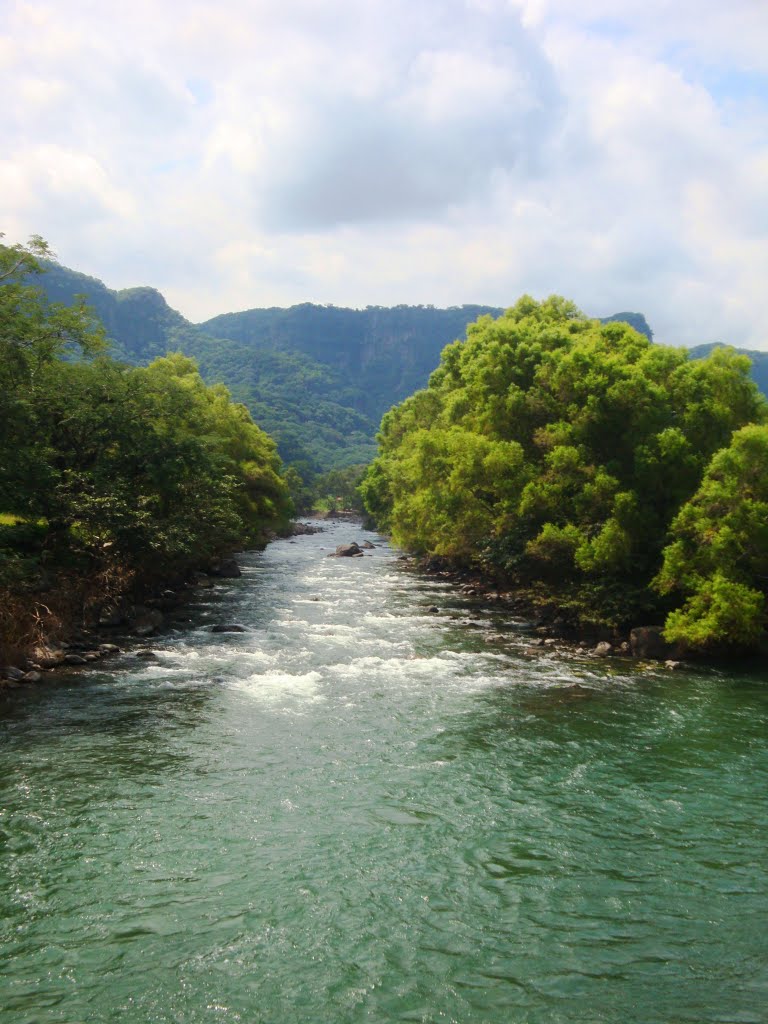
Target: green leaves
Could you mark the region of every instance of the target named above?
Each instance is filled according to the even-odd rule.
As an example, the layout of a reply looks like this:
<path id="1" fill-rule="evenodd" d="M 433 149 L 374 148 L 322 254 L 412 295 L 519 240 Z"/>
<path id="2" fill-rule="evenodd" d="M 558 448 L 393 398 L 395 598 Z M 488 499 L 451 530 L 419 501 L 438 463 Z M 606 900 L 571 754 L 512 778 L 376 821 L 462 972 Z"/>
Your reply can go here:
<path id="1" fill-rule="evenodd" d="M 0 512 L 37 518 L 45 525 L 37 547 L 49 561 L 81 572 L 104 573 L 117 566 L 125 579 L 133 573 L 145 578 L 186 569 L 227 548 L 264 542 L 267 532 L 282 527 L 293 510 L 274 442 L 252 420 L 244 406 L 234 404 L 223 385 L 205 386 L 193 360 L 177 352 L 141 368 L 127 368 L 99 354 L 103 347 L 103 331 L 83 304 L 66 307 L 46 302 L 28 280 L 39 268 L 36 257 L 51 255 L 40 239 L 26 246 L 0 248 Z M 12 538 L 6 537 L 0 568 L 18 565 Z M 10 533 L 21 537 L 22 524 Z"/>
<path id="2" fill-rule="evenodd" d="M 730 445 L 714 455 L 695 494 L 681 508 L 672 525 L 672 541 L 665 550 L 663 563 L 654 583 L 660 592 L 688 595 L 683 608 L 671 614 L 667 622 L 666 635 L 696 647 L 727 646 L 735 647 L 753 644 L 765 626 L 765 596 L 768 589 L 768 425 L 750 425 L 734 433 Z"/>
<path id="3" fill-rule="evenodd" d="M 380 451 L 362 486 L 368 510 L 405 547 L 484 565 L 485 570 L 522 585 L 545 581 L 592 621 L 626 621 L 641 608 L 646 615 L 650 583 L 658 571 L 672 521 L 699 485 L 710 458 L 746 423 L 766 420 L 766 405 L 748 376 L 749 364 L 729 350 L 718 350 L 709 360 L 691 361 L 684 350 L 658 346 L 626 324 L 591 321 L 564 299 L 553 296 L 539 304 L 526 295 L 497 321 L 485 315 L 468 328 L 466 341 L 449 344 L 427 387 L 384 415 L 379 437 Z M 711 573 L 728 559 L 738 566 L 749 550 L 766 550 L 766 539 L 758 524 L 763 508 L 753 514 L 739 497 L 727 529 L 719 532 Z M 694 587 L 678 566 L 681 540 L 668 554 L 659 589 Z M 678 521 L 677 536 L 691 537 L 701 512 L 700 503 Z M 736 490 L 742 495 L 747 463 L 754 465 L 755 455 L 740 460 Z M 720 456 L 713 464 L 720 480 L 736 470 Z M 755 442 L 747 432 L 738 449 Z"/>
<path id="4" fill-rule="evenodd" d="M 758 643 L 765 630 L 766 606 L 765 594 L 730 578 L 718 570 L 710 577 L 701 580 L 682 608 L 675 610 L 668 616 L 664 633 L 666 639 L 673 643 L 681 643 L 693 649 L 749 649 Z"/>

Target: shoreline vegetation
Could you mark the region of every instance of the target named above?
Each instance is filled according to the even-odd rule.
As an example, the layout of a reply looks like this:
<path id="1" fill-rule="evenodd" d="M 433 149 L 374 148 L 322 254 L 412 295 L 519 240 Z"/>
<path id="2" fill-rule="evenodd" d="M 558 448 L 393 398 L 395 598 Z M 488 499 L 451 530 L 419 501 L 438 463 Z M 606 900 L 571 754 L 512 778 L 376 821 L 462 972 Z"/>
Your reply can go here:
<path id="1" fill-rule="evenodd" d="M 638 663 L 652 663 L 673 670 L 705 663 L 711 664 L 723 660 L 718 655 L 695 651 L 683 645 L 667 642 L 662 626 L 637 626 L 617 629 L 592 623 L 580 624 L 569 617 L 556 602 L 553 594 L 533 589 L 505 589 L 475 570 L 453 566 L 450 562 L 437 558 L 404 554 L 399 558 L 407 568 L 418 573 L 450 582 L 456 593 L 490 608 L 504 613 L 515 629 L 514 636 L 520 636 L 522 622 L 527 626 L 521 633 L 529 638 L 523 653 L 530 656 L 557 653 L 579 658 L 618 658 L 631 659 Z M 487 642 L 502 646 L 509 636 L 501 631 L 488 635 Z M 745 652 L 738 660 L 749 666 L 764 652 Z M 438 614 L 443 610 L 433 605 L 430 612 Z M 735 659 L 732 655 L 726 659 L 729 663 Z"/>
<path id="2" fill-rule="evenodd" d="M 749 376 L 750 362 L 729 348 L 715 349 L 706 359 L 692 360 L 686 350 L 655 344 L 628 325 L 588 319 L 569 301 L 555 295 L 540 303 L 526 296 L 497 320 L 485 315 L 468 327 L 466 340 L 447 345 L 428 385 L 383 416 L 378 453 L 360 487 L 368 515 L 397 546 L 445 572 L 467 575 L 551 617 L 562 631 L 620 637 L 640 629 L 687 656 L 729 658 L 765 651 L 768 578 L 768 405 Z"/>
<path id="3" fill-rule="evenodd" d="M 287 530 L 294 508 L 274 441 L 254 423 L 245 407 L 232 401 L 226 387 L 204 384 L 193 361 L 179 353 L 157 358 L 146 367 L 129 367 L 106 356 L 104 329 L 84 304 L 69 306 L 48 302 L 33 282 L 50 252 L 44 241 L 34 237 L 27 246 L 0 246 L 0 638 L 0 666 L 13 666 L 21 660 L 44 667 L 57 643 L 117 618 L 133 619 L 138 631 L 158 617 L 162 605 L 200 569 L 222 572 L 230 551 L 263 546 L 270 536 Z"/>

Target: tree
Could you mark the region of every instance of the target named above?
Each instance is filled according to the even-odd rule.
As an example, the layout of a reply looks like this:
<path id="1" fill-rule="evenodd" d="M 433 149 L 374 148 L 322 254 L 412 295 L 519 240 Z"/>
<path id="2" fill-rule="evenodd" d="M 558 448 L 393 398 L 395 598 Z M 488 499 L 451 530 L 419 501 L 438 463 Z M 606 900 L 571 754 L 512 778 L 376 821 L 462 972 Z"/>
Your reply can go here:
<path id="1" fill-rule="evenodd" d="M 626 324 L 592 321 L 566 300 L 554 295 L 540 304 L 526 295 L 497 320 L 485 315 L 468 327 L 466 340 L 447 345 L 428 386 L 383 416 L 378 453 L 361 488 L 369 511 L 401 546 L 478 565 L 493 576 L 522 586 L 543 582 L 580 616 L 617 625 L 659 598 L 649 586 L 659 567 L 668 529 L 679 509 L 694 493 L 713 454 L 729 442 L 733 430 L 766 417 L 766 405 L 749 376 L 749 362 L 730 350 L 718 350 L 709 359 L 692 361 L 685 350 L 656 345 Z"/>
<path id="2" fill-rule="evenodd" d="M 768 425 L 750 425 L 735 432 L 730 445 L 714 455 L 695 494 L 681 508 L 672 525 L 672 542 L 665 548 L 663 564 L 654 584 L 661 593 L 677 593 L 685 596 L 685 604 L 668 616 L 665 633 L 669 640 L 702 649 L 753 646 L 763 634 L 766 623 L 766 594 L 768 590 Z"/>
<path id="3" fill-rule="evenodd" d="M 27 515 L 35 495 L 45 484 L 45 473 L 41 471 L 42 456 L 35 443 L 34 410 L 40 387 L 40 375 L 52 362 L 67 355 L 92 355 L 103 350 L 105 346 L 103 329 L 86 306 L 80 302 L 70 307 L 47 301 L 32 281 L 41 271 L 40 259 L 51 259 L 53 255 L 47 244 L 38 236 L 33 236 L 27 245 L 0 245 L 0 512 Z"/>

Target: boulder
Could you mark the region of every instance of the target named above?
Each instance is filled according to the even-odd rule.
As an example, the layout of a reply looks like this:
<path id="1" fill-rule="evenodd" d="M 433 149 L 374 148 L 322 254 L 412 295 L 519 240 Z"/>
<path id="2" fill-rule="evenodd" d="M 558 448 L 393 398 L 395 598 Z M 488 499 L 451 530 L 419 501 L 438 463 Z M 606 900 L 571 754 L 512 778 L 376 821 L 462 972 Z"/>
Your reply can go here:
<path id="1" fill-rule="evenodd" d="M 151 608 L 141 605 L 136 605 L 132 609 L 128 619 L 131 630 L 139 636 L 146 636 L 150 635 L 159 627 L 163 624 L 164 617 L 161 611 L 156 608 Z"/>
<path id="2" fill-rule="evenodd" d="M 375 545 L 369 541 L 367 540 L 362 543 L 361 547 L 365 549 L 374 549 Z"/>
<path id="3" fill-rule="evenodd" d="M 33 649 L 33 658 L 36 665 L 43 669 L 51 669 L 63 663 L 65 658 L 65 651 L 61 649 L 51 648 L 44 646 L 40 646 Z"/>
<path id="4" fill-rule="evenodd" d="M 597 644 L 592 653 L 597 656 L 602 657 L 609 657 L 613 652 L 613 646 L 606 641 L 602 641 Z"/>
<path id="5" fill-rule="evenodd" d="M 16 682 L 22 679 L 25 673 L 20 668 L 13 666 L 7 666 L 4 671 L 4 676 L 7 680 Z"/>
<path id="6" fill-rule="evenodd" d="M 317 533 L 324 532 L 322 527 L 315 525 L 299 522 L 293 522 L 290 527 L 291 535 L 297 536 L 312 535 Z"/>
<path id="7" fill-rule="evenodd" d="M 65 655 L 64 663 L 68 665 L 76 665 L 78 666 L 88 664 L 87 660 L 84 656 L 73 653 Z"/>
<path id="8" fill-rule="evenodd" d="M 239 578 L 242 574 L 237 562 L 232 558 L 215 559 L 209 567 L 209 573 L 214 576 L 222 578 Z"/>
<path id="9" fill-rule="evenodd" d="M 211 627 L 211 633 L 243 633 L 248 632 L 247 627 L 236 623 L 219 623 L 221 624 L 216 624 Z"/>
<path id="10" fill-rule="evenodd" d="M 30 683 L 35 683 L 39 682 L 43 679 L 41 672 L 34 670 L 32 670 L 25 673 L 22 677 L 22 681 Z"/>
<path id="11" fill-rule="evenodd" d="M 668 660 L 679 659 L 683 652 L 679 646 L 668 643 L 663 636 L 663 627 L 659 626 L 634 627 L 630 633 L 630 647 L 634 657 L 660 660 Z"/>
<path id="12" fill-rule="evenodd" d="M 364 554 L 357 543 L 353 542 L 349 544 L 338 545 L 334 553 L 336 557 L 352 557 Z"/>

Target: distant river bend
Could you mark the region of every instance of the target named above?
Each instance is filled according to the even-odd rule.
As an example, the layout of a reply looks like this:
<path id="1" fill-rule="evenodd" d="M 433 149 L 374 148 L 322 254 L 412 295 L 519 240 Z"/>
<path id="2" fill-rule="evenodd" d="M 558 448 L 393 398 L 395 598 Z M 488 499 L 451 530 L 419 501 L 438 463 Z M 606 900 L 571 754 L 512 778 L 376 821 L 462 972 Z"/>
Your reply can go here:
<path id="1" fill-rule="evenodd" d="M 469 1024 L 659 1024 L 768 1021 L 768 686 L 760 679 L 715 672 L 635 674 L 631 663 L 526 656 L 523 632 L 494 612 L 406 569 L 378 538 L 346 523 L 319 535 L 278 542 L 243 558 L 244 576 L 207 593 L 192 625 L 155 641 L 155 662 L 124 655 L 88 675 L 3 696 L 0 706 L 0 930 L 0 1022 L 18 1024 L 243 1022 L 247 1024 L 346 1024 L 400 1021 Z M 337 543 L 368 538 L 378 545 L 362 559 L 326 559 Z M 241 622 L 248 632 L 212 634 L 212 623 Z M 486 643 L 490 632 L 508 632 L 508 643 Z"/>

